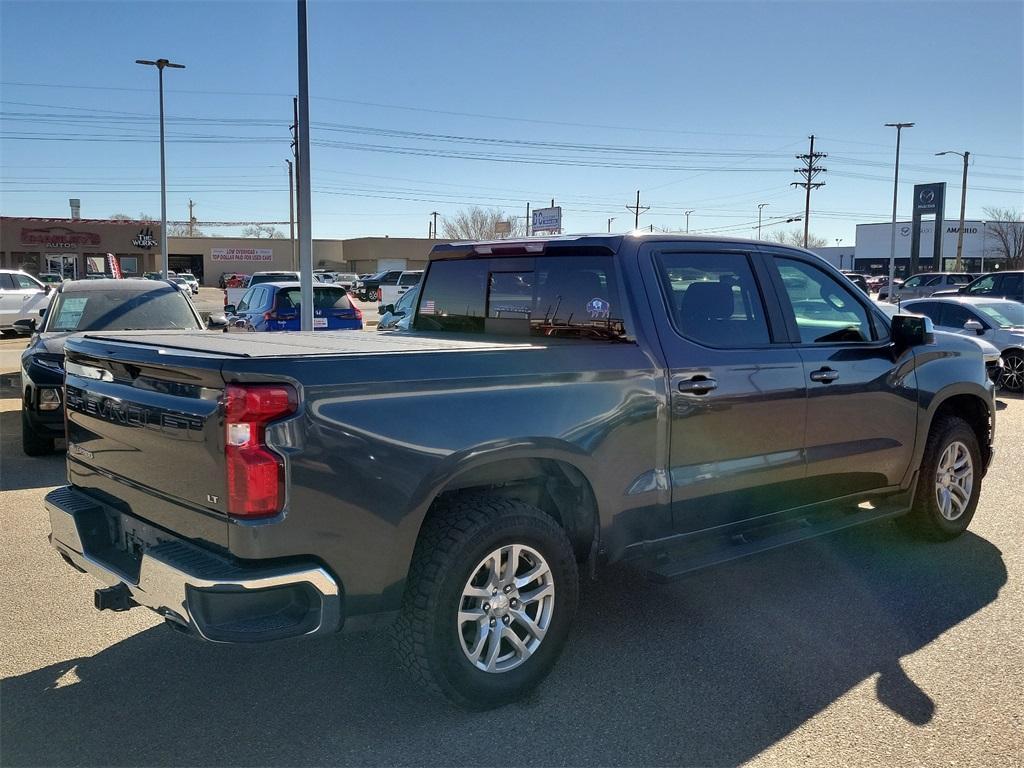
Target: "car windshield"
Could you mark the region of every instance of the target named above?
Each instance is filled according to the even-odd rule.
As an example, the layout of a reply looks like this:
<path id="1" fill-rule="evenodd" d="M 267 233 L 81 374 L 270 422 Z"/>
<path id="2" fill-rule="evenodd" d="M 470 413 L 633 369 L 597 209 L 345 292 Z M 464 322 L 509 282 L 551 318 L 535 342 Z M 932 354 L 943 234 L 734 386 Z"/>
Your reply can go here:
<path id="1" fill-rule="evenodd" d="M 973 307 L 977 312 L 984 316 L 987 321 L 1000 328 L 1019 327 L 1024 327 L 1024 304 L 1010 301 L 978 304 Z"/>
<path id="2" fill-rule="evenodd" d="M 201 327 L 187 301 L 178 290 L 162 290 L 135 291 L 125 290 L 69 291 L 58 294 L 52 306 L 47 311 L 44 332 L 112 330 L 194 329 Z"/>

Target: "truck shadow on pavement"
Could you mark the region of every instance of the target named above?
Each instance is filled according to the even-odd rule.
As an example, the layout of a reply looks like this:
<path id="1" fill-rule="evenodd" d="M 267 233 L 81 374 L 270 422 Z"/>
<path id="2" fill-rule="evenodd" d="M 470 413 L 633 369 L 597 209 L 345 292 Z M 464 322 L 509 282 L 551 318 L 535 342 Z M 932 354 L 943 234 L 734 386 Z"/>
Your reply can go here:
<path id="1" fill-rule="evenodd" d="M 533 697 L 493 712 L 467 713 L 420 692 L 395 666 L 383 632 L 250 647 L 205 646 L 162 626 L 143 631 L 90 657 L 73 659 L 4 681 L 0 733 L 6 765 L 479 764 L 569 765 L 738 764 L 764 751 L 860 683 L 875 676 L 877 702 L 917 726 L 931 721 L 934 701 L 903 670 L 899 662 L 996 599 L 1008 575 L 999 549 L 971 533 L 945 545 L 911 542 L 890 524 L 878 524 L 702 573 L 676 584 L 655 587 L 630 568 L 613 568 L 585 587 L 575 630 L 555 671 Z"/>
<path id="2" fill-rule="evenodd" d="M 64 443 L 62 439 L 57 441 L 57 451 L 53 455 L 40 457 L 28 457 L 21 451 L 21 410 L 7 410 L 0 412 L 0 490 L 6 491 L 48 487 L 63 484 L 66 477 L 66 458 L 63 449 Z"/>

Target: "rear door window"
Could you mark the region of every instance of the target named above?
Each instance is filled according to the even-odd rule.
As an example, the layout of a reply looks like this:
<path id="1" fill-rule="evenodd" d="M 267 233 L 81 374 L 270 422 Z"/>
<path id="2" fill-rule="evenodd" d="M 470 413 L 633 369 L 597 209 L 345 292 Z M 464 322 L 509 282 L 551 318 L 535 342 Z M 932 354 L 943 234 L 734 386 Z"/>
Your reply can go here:
<path id="1" fill-rule="evenodd" d="M 771 340 L 763 303 L 747 255 L 731 253 L 705 254 L 691 253 L 663 253 L 658 256 L 659 277 L 673 326 L 684 337 L 705 345 L 720 348 L 741 348 L 768 344 Z M 793 290 L 802 291 L 807 287 L 807 282 L 802 278 Z"/>

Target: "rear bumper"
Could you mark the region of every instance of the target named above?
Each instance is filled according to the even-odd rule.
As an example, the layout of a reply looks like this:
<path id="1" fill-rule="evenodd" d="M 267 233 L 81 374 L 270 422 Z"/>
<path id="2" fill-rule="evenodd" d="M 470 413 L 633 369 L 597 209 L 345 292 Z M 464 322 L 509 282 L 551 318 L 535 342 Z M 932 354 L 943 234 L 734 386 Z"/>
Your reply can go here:
<path id="1" fill-rule="evenodd" d="M 326 634 L 338 631 L 342 622 L 342 596 L 337 582 L 324 568 L 314 563 L 262 566 L 242 565 L 113 509 L 69 486 L 52 491 L 44 498 L 51 525 L 50 543 L 73 567 L 94 577 L 105 586 L 127 591 L 128 603 L 146 606 L 181 628 L 205 640 L 224 643 L 261 642 L 289 637 Z M 114 542 L 133 541 L 132 551 Z"/>

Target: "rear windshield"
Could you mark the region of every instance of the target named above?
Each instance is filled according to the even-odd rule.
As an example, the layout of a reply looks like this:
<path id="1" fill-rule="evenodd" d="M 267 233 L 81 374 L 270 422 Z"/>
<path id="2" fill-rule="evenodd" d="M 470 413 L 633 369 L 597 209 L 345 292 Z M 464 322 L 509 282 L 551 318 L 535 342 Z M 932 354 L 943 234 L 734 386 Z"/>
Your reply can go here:
<path id="1" fill-rule="evenodd" d="M 253 276 L 250 281 L 250 285 L 254 285 L 269 282 L 276 282 L 284 280 L 295 280 L 299 279 L 297 273 L 276 273 L 258 274 Z"/>
<path id="2" fill-rule="evenodd" d="M 414 327 L 419 330 L 554 336 L 601 339 L 621 339 L 625 337 L 624 312 L 612 257 L 604 255 L 513 257 L 438 261 L 431 263 L 421 295 Z"/>
<path id="3" fill-rule="evenodd" d="M 350 309 L 351 305 L 347 292 L 342 287 L 322 286 L 314 286 L 314 309 Z M 278 292 L 276 300 L 277 311 L 286 310 L 293 307 L 297 308 L 301 306 L 301 288 L 292 288 L 282 289 Z"/>
<path id="4" fill-rule="evenodd" d="M 176 288 L 170 290 L 135 292 L 122 290 L 102 291 L 63 292 L 57 295 L 52 306 L 47 311 L 45 332 L 124 330 L 196 329 L 200 326 L 186 299 Z"/>
<path id="5" fill-rule="evenodd" d="M 400 277 L 398 285 L 402 286 L 409 286 L 418 284 L 422 277 L 422 273 L 418 272 L 412 273 L 405 273 Z"/>

